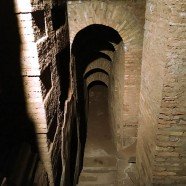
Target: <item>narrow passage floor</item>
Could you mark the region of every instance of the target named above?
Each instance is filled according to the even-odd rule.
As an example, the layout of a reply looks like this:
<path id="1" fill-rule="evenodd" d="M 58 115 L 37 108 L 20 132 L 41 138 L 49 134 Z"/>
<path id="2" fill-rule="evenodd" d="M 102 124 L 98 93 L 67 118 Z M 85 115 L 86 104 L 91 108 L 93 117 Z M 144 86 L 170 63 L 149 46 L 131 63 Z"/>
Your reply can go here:
<path id="1" fill-rule="evenodd" d="M 94 85 L 89 91 L 89 107 L 87 131 L 87 138 L 84 157 L 84 163 L 83 170 L 80 176 L 79 182 L 79 186 L 108 186 L 115 186 L 117 161 L 116 158 L 116 150 L 114 146 L 111 132 L 110 127 L 108 109 L 108 87 L 101 85 Z"/>

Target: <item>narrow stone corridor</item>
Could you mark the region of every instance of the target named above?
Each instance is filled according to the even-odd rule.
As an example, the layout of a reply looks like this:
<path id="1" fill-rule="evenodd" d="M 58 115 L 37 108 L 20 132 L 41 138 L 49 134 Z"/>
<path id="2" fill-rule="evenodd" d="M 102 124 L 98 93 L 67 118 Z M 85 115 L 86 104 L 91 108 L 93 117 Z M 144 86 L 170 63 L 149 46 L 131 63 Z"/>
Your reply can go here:
<path id="1" fill-rule="evenodd" d="M 108 109 L 108 87 L 101 85 L 96 85 L 91 87 L 89 91 L 89 107 L 88 118 L 87 135 L 87 139 L 85 148 L 84 159 L 84 164 L 82 172 L 80 176 L 79 183 L 80 186 L 95 185 L 115 185 L 116 175 L 116 150 L 114 146 L 110 127 Z"/>
<path id="2" fill-rule="evenodd" d="M 186 51 L 186 0 L 175 1 L 169 0 L 51 0 L 0 0 L 0 41 L 1 45 L 0 58 L 0 186 L 7 186 L 147 186 L 186 186 L 186 77 L 185 55 Z"/>

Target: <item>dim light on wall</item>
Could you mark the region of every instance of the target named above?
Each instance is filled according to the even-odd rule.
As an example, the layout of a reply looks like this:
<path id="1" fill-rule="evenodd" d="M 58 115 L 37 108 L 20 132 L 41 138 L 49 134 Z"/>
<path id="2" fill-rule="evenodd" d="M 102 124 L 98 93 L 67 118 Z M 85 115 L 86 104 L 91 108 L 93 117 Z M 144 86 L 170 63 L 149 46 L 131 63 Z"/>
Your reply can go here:
<path id="1" fill-rule="evenodd" d="M 14 1 L 16 6 L 17 7 L 15 7 L 18 24 L 21 43 L 20 42 L 20 47 L 21 71 L 23 78 L 23 83 L 26 101 L 27 112 L 30 118 L 33 122 L 35 126 L 36 133 L 46 133 L 47 131 L 47 125 L 45 109 L 44 107 L 42 94 L 41 85 L 40 73 L 41 73 L 38 55 L 37 42 L 36 42 L 33 24 L 33 18 L 31 10 L 31 1 L 29 0 L 16 0 Z"/>
<path id="2" fill-rule="evenodd" d="M 16 13 L 23 12 L 31 12 L 32 8 L 31 7 L 31 0 L 14 0 L 15 8 Z"/>

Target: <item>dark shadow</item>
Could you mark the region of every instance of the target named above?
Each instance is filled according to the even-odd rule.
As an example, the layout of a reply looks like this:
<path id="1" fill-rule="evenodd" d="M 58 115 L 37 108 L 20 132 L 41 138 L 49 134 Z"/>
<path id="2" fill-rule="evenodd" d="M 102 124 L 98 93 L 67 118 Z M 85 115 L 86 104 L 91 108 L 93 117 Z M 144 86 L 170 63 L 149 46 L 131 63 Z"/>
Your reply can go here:
<path id="1" fill-rule="evenodd" d="M 41 77 L 40 75 L 42 89 L 43 97 L 44 98 L 47 94 L 51 88 L 52 87 L 51 72 L 51 65 L 48 65 L 44 70 L 41 75 Z"/>
<path id="2" fill-rule="evenodd" d="M 69 162 L 70 166 L 70 184 L 73 185 L 75 180 L 74 181 L 75 177 L 75 169 L 76 165 L 77 151 L 78 143 L 77 128 L 76 118 L 74 118 L 71 126 L 71 136 L 70 151 L 70 158 Z"/>
<path id="3" fill-rule="evenodd" d="M 38 10 L 34 12 L 32 12 L 33 22 L 34 22 L 34 26 L 33 28 L 38 30 L 37 35 L 37 39 L 38 39 L 45 35 L 45 20 L 44 11 L 42 10 Z"/>
<path id="4" fill-rule="evenodd" d="M 83 41 L 85 42 L 80 42 L 82 43 L 75 48 L 78 49 L 72 52 L 76 57 L 78 57 L 79 62 L 80 61 L 84 61 L 88 56 L 92 56 L 96 53 L 102 50 L 116 51 L 115 50 L 115 49 L 113 45 L 109 42 L 102 39 L 103 38 L 97 39 L 99 38 L 95 39 L 90 39 L 88 38 L 87 40 L 83 38 Z"/>
<path id="5" fill-rule="evenodd" d="M 60 186 L 61 175 L 62 169 L 62 163 L 61 154 L 59 154 L 57 158 L 58 158 L 57 163 L 56 171 L 57 169 L 56 173 L 57 172 L 56 178 L 55 185 L 56 186 Z"/>
<path id="6" fill-rule="evenodd" d="M 98 51 L 94 53 L 93 52 L 91 56 L 87 56 L 85 59 L 88 64 L 93 61 L 100 58 L 108 59 L 106 60 L 111 61 L 111 58 L 106 54 L 102 52 Z"/>
<path id="7" fill-rule="evenodd" d="M 68 92 L 70 83 L 70 74 L 69 70 L 70 60 L 70 45 L 66 45 L 68 46 L 65 48 L 60 52 L 56 55 L 56 64 L 57 70 L 59 77 L 61 91 L 60 98 L 60 107 L 63 112 L 64 110 L 64 106 L 65 100 L 66 100 L 68 96 Z"/>
<path id="8" fill-rule="evenodd" d="M 82 67 L 87 66 L 90 61 L 102 50 L 116 51 L 112 43 L 119 44 L 122 40 L 122 39 L 117 31 L 110 27 L 102 25 L 96 24 L 95 24 L 93 25 L 88 26 L 77 33 L 74 39 L 72 46 L 72 55 L 75 56 L 77 64 Z"/>
<path id="9" fill-rule="evenodd" d="M 89 26 L 88 26 L 83 29 L 77 33 L 72 46 L 72 53 L 75 54 L 76 54 L 77 46 L 77 44 L 80 51 L 81 49 L 82 48 L 95 46 L 98 48 L 100 48 L 100 46 L 101 45 L 105 42 L 109 42 L 113 43 L 118 44 L 122 41 L 122 39 L 119 34 L 116 30 L 110 27 L 104 25 L 98 24 L 94 24 Z M 113 46 L 112 48 L 114 49 Z M 100 44 L 99 46 L 99 42 Z"/>
<path id="10" fill-rule="evenodd" d="M 65 175 L 63 178 L 63 185 L 68 186 L 73 186 L 76 181 L 75 179 L 77 175 L 75 175 L 76 171 L 76 162 L 78 145 L 77 124 L 76 118 L 74 113 L 74 117 L 70 119 L 72 120 L 68 123 L 70 124 L 68 135 L 67 133 L 64 143 L 64 150 L 66 150 L 65 160 L 65 170 L 63 170 Z"/>
<path id="11" fill-rule="evenodd" d="M 23 82 L 21 74 L 20 57 L 20 38 L 17 20 L 14 11 L 14 5 L 12 0 L 0 0 L 0 21 L 1 25 L 0 34 L 0 97 L 0 147 L 1 151 L 0 156 L 0 184 L 5 176 L 7 180 L 7 185 L 16 185 L 17 180 L 21 178 L 21 185 L 25 185 L 31 182 L 28 177 L 30 169 L 31 163 L 33 160 L 31 156 L 29 161 L 24 163 L 25 157 L 23 153 L 30 149 L 33 155 L 37 153 L 36 139 L 33 124 L 29 118 L 27 114 L 25 101 L 25 97 L 23 87 Z"/>
<path id="12" fill-rule="evenodd" d="M 70 70 L 69 72 L 70 66 L 70 46 L 68 43 L 65 48 L 58 53 L 57 52 L 56 59 L 56 66 L 59 79 L 60 87 L 59 105 L 62 112 L 64 115 L 64 104 L 68 97 L 68 94 L 70 86 Z M 62 136 L 65 141 L 64 144 L 63 149 L 64 153 L 63 156 L 65 156 L 65 162 L 61 162 L 66 164 L 64 171 L 63 180 L 64 185 L 68 185 L 71 186 L 73 182 L 73 177 L 75 166 L 73 167 L 72 163 L 76 163 L 74 161 L 74 155 L 76 158 L 77 151 L 76 153 L 77 144 L 73 142 L 75 141 L 72 139 L 76 136 L 75 129 L 77 133 L 77 129 L 73 128 L 76 127 L 72 118 L 68 124 L 70 125 L 69 130 L 69 131 Z M 61 169 L 56 170 L 62 172 L 63 167 L 61 167 Z M 71 147 L 73 144 L 73 150 L 72 147 Z"/>
<path id="13" fill-rule="evenodd" d="M 100 81 L 94 81 L 90 83 L 87 89 L 88 89 L 88 91 L 93 87 L 97 85 L 100 85 L 108 88 L 108 87 L 104 82 Z"/>
<path id="14" fill-rule="evenodd" d="M 52 21 L 53 29 L 56 30 L 66 23 L 66 16 L 67 18 L 66 14 L 67 10 L 66 3 L 63 3 L 63 4 L 59 6 L 57 5 L 53 5 L 53 7 L 51 11 L 52 19 Z"/>
<path id="15" fill-rule="evenodd" d="M 57 127 L 57 122 L 58 124 L 57 119 L 57 113 L 55 113 L 54 117 L 49 127 L 49 130 L 47 134 L 47 138 L 49 141 L 49 143 L 53 143 L 54 137 L 56 133 Z"/>

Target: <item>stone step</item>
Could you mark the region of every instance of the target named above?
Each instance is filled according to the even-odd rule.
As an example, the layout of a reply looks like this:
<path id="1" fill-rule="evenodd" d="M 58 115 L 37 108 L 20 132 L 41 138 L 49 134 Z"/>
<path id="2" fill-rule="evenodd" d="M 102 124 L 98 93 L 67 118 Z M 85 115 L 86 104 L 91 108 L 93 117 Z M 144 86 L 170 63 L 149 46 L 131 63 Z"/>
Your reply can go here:
<path id="1" fill-rule="evenodd" d="M 111 170 L 116 170 L 117 162 L 116 158 L 114 157 L 107 156 L 105 157 L 84 157 L 84 162 L 83 171 L 99 170 L 104 171 L 104 170 L 108 170 L 113 171 Z"/>
<path id="2" fill-rule="evenodd" d="M 114 171 L 108 171 L 106 172 L 96 172 L 92 173 L 82 172 L 79 179 L 79 184 L 92 184 L 96 185 L 98 184 L 107 185 L 111 185 L 115 183 L 116 177 L 116 172 Z"/>

